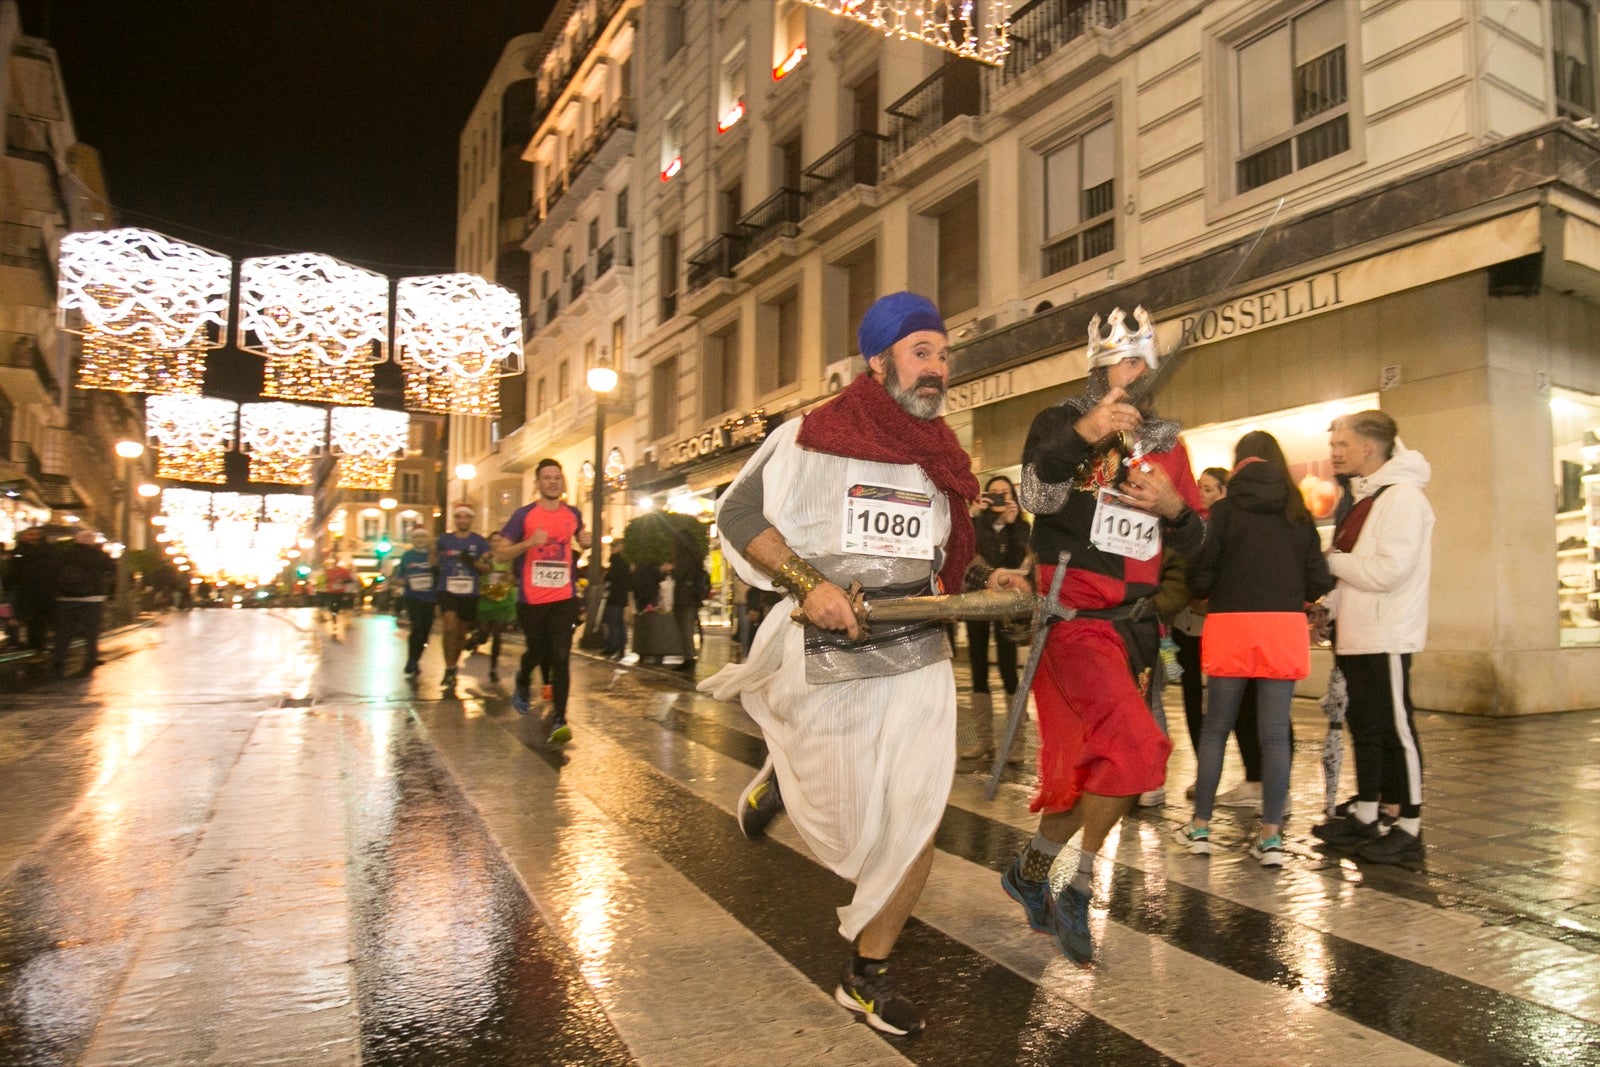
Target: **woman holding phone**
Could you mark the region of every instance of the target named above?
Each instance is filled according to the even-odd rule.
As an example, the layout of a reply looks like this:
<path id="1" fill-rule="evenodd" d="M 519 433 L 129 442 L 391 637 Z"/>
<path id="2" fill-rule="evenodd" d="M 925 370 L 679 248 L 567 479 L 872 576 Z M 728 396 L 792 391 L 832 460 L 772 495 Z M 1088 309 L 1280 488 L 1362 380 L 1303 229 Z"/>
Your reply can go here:
<path id="1" fill-rule="evenodd" d="M 995 656 L 1008 704 L 1018 688 L 1017 646 L 1005 634 L 1002 626 L 985 622 L 966 622 L 972 685 L 967 724 L 960 731 L 972 739 L 957 752 L 964 759 L 988 760 L 994 753 L 994 711 L 989 678 L 989 644 L 992 630 Z M 1009 478 L 998 474 L 986 483 L 977 513 L 973 517 L 977 558 L 994 568 L 1021 569 L 1027 557 L 1032 526 L 1022 517 L 1014 484 Z"/>

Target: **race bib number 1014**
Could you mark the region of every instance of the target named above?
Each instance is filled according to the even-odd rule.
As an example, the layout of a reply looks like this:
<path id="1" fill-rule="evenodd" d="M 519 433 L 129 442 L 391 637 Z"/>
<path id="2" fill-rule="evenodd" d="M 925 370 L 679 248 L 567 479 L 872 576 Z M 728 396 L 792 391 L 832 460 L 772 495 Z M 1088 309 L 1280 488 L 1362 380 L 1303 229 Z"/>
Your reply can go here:
<path id="1" fill-rule="evenodd" d="M 926 559 L 934 558 L 934 543 L 932 533 L 932 499 L 929 494 L 893 486 L 858 484 L 850 486 L 846 496 L 841 550 L 847 553 Z"/>
<path id="2" fill-rule="evenodd" d="M 1113 490 L 1101 489 L 1098 495 L 1090 539 L 1093 545 L 1103 551 L 1141 561 L 1150 559 L 1161 551 L 1160 519 L 1151 513 L 1129 506 Z"/>

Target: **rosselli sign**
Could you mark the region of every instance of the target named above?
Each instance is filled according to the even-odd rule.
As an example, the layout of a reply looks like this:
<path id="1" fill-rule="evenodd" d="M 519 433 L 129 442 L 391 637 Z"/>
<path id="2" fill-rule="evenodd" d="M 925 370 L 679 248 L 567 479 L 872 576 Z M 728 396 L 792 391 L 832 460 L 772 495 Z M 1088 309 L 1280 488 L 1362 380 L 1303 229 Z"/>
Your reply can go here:
<path id="1" fill-rule="evenodd" d="M 1204 311 L 1197 319 L 1193 314 L 1181 319 L 1181 332 L 1193 330 L 1196 343 L 1212 341 L 1283 323 L 1308 315 L 1332 309 L 1341 305 L 1340 270 L 1333 270 L 1270 289 L 1253 293 Z"/>
<path id="2" fill-rule="evenodd" d="M 663 471 L 715 455 L 726 450 L 759 443 L 765 436 L 768 420 L 763 411 L 757 410 L 691 437 L 672 443 L 658 450 L 657 465 Z"/>

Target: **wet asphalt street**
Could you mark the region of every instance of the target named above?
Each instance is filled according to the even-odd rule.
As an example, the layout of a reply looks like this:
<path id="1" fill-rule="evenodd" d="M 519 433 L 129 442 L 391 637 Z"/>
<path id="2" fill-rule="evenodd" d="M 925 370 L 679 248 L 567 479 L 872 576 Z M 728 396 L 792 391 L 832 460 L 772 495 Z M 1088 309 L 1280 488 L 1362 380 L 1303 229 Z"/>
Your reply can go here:
<path id="1" fill-rule="evenodd" d="M 1427 869 L 1362 868 L 1310 848 L 1322 730 L 1311 704 L 1299 709 L 1289 866 L 1274 875 L 1244 855 L 1250 811 L 1220 808 L 1209 861 L 1180 852 L 1169 836 L 1188 811 L 1179 801 L 1126 820 L 1108 848 L 1093 918 L 1099 960 L 1080 969 L 1025 926 L 997 876 L 1032 831 L 1025 776 L 986 803 L 976 767 L 959 771 L 932 878 L 896 956 L 896 976 L 929 1013 L 928 1031 L 911 1040 L 882 1038 L 832 1001 L 846 947 L 834 930 L 847 887 L 813 863 L 784 819 L 762 843 L 745 842 L 731 813 L 765 749 L 742 710 L 704 698 L 677 676 L 574 656 L 573 743 L 553 750 L 473 656 L 455 696 L 440 692 L 436 641 L 416 687 L 401 678 L 405 644 L 388 617 L 360 616 L 341 634 L 301 611 L 190 611 L 121 637 L 94 679 L 0 694 L 0 1066 L 58 1064 L 769 1064 L 1600 1064 L 1600 712 L 1506 722 L 1420 715 L 1427 771 Z M 1178 742 L 1168 776 L 1174 802 L 1194 773 L 1186 742 Z M 500 666 L 508 683 L 520 646 Z"/>

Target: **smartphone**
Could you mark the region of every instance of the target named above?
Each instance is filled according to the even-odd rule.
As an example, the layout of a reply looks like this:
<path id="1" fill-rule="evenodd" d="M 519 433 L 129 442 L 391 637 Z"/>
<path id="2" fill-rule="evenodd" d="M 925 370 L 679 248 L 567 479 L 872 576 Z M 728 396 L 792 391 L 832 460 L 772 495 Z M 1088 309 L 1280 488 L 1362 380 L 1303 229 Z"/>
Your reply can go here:
<path id="1" fill-rule="evenodd" d="M 991 507 L 1002 508 L 1007 505 L 1007 496 L 1003 493 L 984 493 L 983 496 L 985 500 Z"/>

